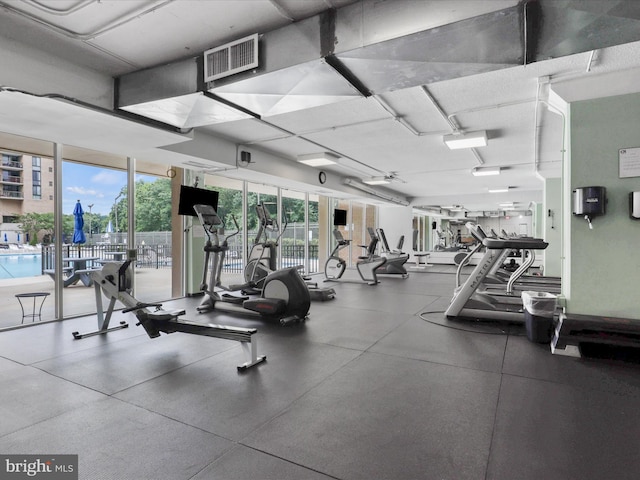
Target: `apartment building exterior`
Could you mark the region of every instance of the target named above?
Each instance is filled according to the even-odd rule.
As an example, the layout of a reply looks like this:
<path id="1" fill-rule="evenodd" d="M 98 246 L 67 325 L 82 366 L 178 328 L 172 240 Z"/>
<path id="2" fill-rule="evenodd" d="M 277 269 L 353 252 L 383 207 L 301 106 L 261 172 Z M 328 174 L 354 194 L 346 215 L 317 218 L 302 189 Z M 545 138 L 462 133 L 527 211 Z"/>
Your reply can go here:
<path id="1" fill-rule="evenodd" d="M 0 150 L 1 159 L 0 168 L 0 244 L 22 244 L 30 242 L 28 236 L 20 230 L 20 225 L 16 221 L 17 216 L 31 212 L 40 213 L 53 212 L 54 206 L 54 163 L 52 158 Z"/>

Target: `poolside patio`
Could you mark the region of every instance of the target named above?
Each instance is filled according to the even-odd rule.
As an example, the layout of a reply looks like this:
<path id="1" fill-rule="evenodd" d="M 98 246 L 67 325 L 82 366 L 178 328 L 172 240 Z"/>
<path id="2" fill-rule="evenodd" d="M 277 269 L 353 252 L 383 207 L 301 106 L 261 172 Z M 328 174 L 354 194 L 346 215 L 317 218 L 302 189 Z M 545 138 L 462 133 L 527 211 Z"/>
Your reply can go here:
<path id="1" fill-rule="evenodd" d="M 50 321 L 55 319 L 54 298 L 54 281 L 47 275 L 40 276 L 0 280 L 0 309 L 3 313 L 0 317 L 0 328 L 12 327 L 21 324 L 22 312 L 16 294 L 32 292 L 46 292 L 50 294 L 44 301 L 42 312 L 42 321 Z M 152 301 L 164 301 L 171 297 L 170 287 L 171 283 L 171 269 L 137 268 L 136 273 L 136 281 L 137 295 L 140 299 Z M 86 287 L 81 283 L 64 288 L 63 297 L 65 316 L 73 316 L 95 314 L 96 308 L 95 291 L 94 287 Z M 30 313 L 33 304 L 30 300 L 25 303 L 26 313 Z M 32 323 L 32 318 L 26 318 L 23 323 Z M 40 300 L 38 300 L 35 307 L 39 306 Z"/>

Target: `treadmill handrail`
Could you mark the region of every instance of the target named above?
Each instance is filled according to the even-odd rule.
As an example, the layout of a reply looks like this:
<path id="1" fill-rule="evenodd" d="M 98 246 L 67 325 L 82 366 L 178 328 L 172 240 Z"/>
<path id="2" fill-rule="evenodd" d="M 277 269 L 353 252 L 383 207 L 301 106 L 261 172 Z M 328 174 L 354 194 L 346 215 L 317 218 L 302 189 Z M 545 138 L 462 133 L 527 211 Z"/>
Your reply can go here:
<path id="1" fill-rule="evenodd" d="M 511 239 L 505 240 L 501 239 L 485 238 L 482 242 L 485 247 L 489 249 L 520 249 L 543 250 L 548 247 L 548 243 L 540 239 Z"/>

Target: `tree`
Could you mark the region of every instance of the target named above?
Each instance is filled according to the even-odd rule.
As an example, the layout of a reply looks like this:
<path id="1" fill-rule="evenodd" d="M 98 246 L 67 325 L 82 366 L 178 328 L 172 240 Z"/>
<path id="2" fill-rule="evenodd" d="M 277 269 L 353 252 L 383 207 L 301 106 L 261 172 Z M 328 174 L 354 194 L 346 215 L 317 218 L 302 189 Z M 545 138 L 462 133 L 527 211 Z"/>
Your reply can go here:
<path id="1" fill-rule="evenodd" d="M 140 181 L 136 183 L 136 232 L 159 231 L 171 231 L 171 211 L 172 206 L 171 197 L 171 181 L 168 179 L 160 178 L 152 182 L 148 182 Z"/>
<path id="2" fill-rule="evenodd" d="M 48 234 L 51 239 L 54 231 L 54 213 L 39 213 L 31 212 L 16 216 L 16 223 L 21 224 L 21 231 L 29 236 L 31 244 L 35 245 L 38 241 L 39 235 L 43 237 Z"/>
<path id="3" fill-rule="evenodd" d="M 218 214 L 225 224 L 226 229 L 231 229 L 235 228 L 232 216 L 233 216 L 241 227 L 242 220 L 242 193 L 240 190 L 236 190 L 224 188 L 217 188 L 219 196 L 218 199 Z"/>
<path id="4" fill-rule="evenodd" d="M 158 231 L 171 231 L 171 212 L 172 204 L 170 179 L 160 178 L 152 182 L 137 181 L 135 187 L 136 206 L 135 219 L 137 232 Z M 128 223 L 128 201 L 127 190 L 124 186 L 120 192 L 120 199 L 112 208 L 108 218 L 112 221 L 113 226 L 120 231 L 126 231 Z"/>
<path id="5" fill-rule="evenodd" d="M 30 212 L 21 215 L 17 215 L 15 222 L 21 225 L 20 231 L 29 235 L 29 243 L 34 245 L 40 241 L 44 243 L 50 242 L 54 236 L 54 213 L 40 213 Z M 62 227 L 63 241 L 67 241 L 72 237 L 75 226 L 75 219 L 73 215 L 63 215 L 62 220 Z"/>

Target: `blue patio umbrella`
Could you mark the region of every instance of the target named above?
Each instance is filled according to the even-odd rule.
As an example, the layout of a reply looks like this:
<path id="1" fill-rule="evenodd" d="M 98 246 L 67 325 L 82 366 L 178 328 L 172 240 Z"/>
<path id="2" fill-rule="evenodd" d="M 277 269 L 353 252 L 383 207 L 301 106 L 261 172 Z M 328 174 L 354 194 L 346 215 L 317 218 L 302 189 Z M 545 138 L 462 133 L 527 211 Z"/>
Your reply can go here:
<path id="1" fill-rule="evenodd" d="M 83 214 L 84 214 L 80 201 L 78 200 L 74 209 L 73 213 L 75 218 L 74 225 L 74 231 L 73 236 L 72 243 L 77 244 L 81 244 L 86 243 L 86 238 L 83 230 L 84 224 Z"/>

